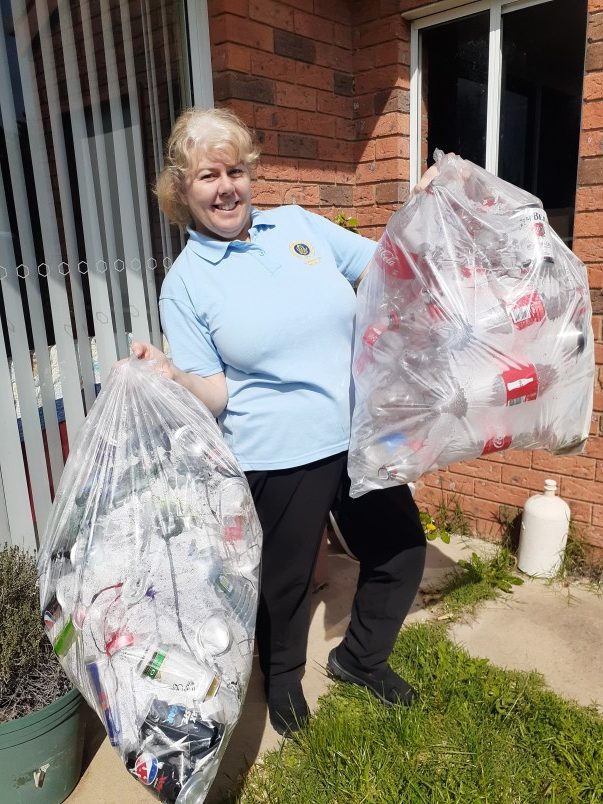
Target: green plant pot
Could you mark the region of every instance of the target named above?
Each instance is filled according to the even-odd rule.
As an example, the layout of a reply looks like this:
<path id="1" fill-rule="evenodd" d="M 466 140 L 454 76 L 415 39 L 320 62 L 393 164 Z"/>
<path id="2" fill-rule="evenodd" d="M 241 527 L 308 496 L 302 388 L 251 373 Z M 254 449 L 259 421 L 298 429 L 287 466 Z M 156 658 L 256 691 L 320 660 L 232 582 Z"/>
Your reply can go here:
<path id="1" fill-rule="evenodd" d="M 40 710 L 0 725 L 0 771 L 1 789 L 0 798 L 3 804 L 59 804 L 72 792 L 80 776 L 84 738 L 84 727 L 83 698 L 77 689 L 72 689 L 63 696 Z M 46 771 L 41 770 L 47 765 Z"/>

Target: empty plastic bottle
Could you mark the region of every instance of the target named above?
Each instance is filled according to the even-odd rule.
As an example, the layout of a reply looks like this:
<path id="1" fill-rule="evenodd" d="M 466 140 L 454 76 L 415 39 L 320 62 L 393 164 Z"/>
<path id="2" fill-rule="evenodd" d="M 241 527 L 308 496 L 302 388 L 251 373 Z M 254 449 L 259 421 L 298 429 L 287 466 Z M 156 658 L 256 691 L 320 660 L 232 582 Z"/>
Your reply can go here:
<path id="1" fill-rule="evenodd" d="M 253 582 L 246 578 L 217 569 L 211 578 L 213 586 L 219 597 L 223 599 L 244 628 L 250 634 L 255 618 L 255 594 Z"/>

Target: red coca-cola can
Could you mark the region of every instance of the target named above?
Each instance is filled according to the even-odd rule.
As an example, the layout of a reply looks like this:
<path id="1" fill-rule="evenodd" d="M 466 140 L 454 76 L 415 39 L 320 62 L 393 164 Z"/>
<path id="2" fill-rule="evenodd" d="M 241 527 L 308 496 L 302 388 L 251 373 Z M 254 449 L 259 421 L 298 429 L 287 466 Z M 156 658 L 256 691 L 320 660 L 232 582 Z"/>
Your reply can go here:
<path id="1" fill-rule="evenodd" d="M 533 364 L 529 364 L 506 370 L 501 375 L 504 383 L 506 394 L 506 405 L 510 406 L 537 399 L 538 393 L 538 377 L 536 369 Z"/>

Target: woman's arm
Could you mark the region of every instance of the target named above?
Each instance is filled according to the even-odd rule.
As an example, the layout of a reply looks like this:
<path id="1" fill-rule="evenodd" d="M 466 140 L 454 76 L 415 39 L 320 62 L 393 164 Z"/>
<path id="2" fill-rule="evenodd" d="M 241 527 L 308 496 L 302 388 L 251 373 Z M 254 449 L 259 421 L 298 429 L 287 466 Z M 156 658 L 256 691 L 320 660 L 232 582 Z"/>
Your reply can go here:
<path id="1" fill-rule="evenodd" d="M 206 377 L 202 377 L 194 374 L 185 372 L 177 368 L 166 356 L 163 352 L 151 344 L 144 342 L 132 342 L 131 351 L 140 360 L 153 360 L 157 362 L 157 370 L 166 377 L 177 382 L 190 391 L 207 406 L 213 416 L 217 418 L 225 409 L 228 399 L 228 392 L 224 373 L 220 372 Z"/>

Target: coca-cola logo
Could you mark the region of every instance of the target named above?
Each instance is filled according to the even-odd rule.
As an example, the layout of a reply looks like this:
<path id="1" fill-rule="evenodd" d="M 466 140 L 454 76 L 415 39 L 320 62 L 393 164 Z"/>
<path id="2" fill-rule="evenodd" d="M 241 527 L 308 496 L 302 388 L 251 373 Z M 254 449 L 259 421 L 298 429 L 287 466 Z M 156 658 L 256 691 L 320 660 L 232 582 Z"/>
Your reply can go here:
<path id="1" fill-rule="evenodd" d="M 381 246 L 378 246 L 377 253 L 380 260 L 383 263 L 389 267 L 394 266 L 396 261 L 394 253 L 390 250 Z"/>
<path id="2" fill-rule="evenodd" d="M 539 388 L 538 376 L 534 364 L 527 364 L 502 372 L 502 378 L 505 386 L 506 394 L 506 406 L 510 406 L 537 399 Z"/>
<path id="3" fill-rule="evenodd" d="M 403 251 L 395 246 L 390 239 L 387 234 L 384 234 L 377 247 L 375 254 L 375 259 L 380 268 L 389 278 L 408 280 L 414 277 L 412 263 Z"/>

